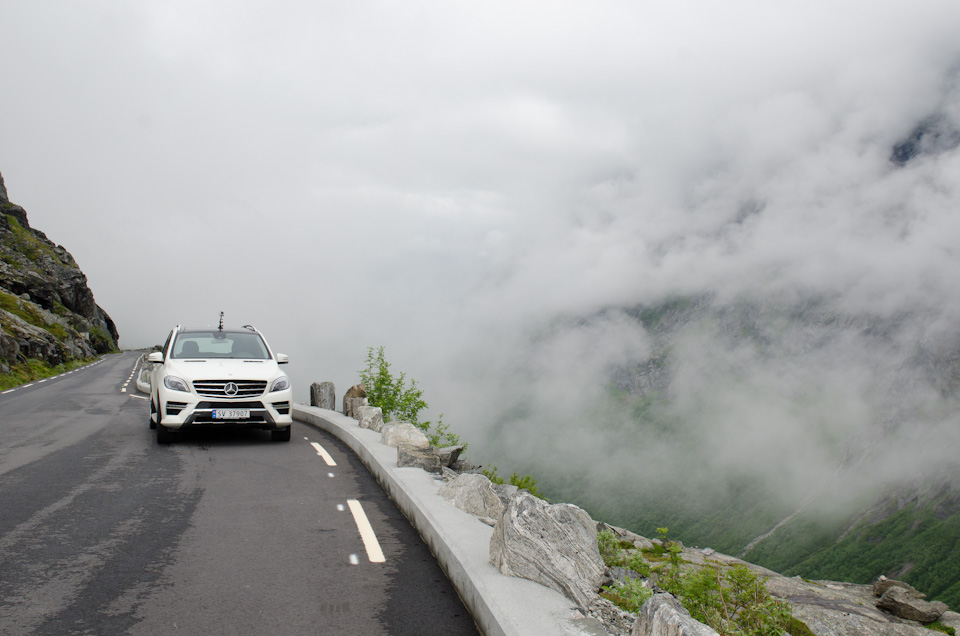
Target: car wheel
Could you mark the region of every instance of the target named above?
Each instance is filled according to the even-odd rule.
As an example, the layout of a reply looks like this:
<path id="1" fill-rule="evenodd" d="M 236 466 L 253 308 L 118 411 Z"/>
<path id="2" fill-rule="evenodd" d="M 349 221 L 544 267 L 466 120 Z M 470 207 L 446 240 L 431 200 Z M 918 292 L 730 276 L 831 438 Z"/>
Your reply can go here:
<path id="1" fill-rule="evenodd" d="M 291 425 L 281 429 L 276 429 L 271 431 L 271 439 L 274 441 L 281 441 L 286 442 L 290 441 L 291 437 Z"/>
<path id="2" fill-rule="evenodd" d="M 156 425 L 157 443 L 160 444 L 168 444 L 175 440 L 176 434 L 166 427 L 160 424 Z"/>
<path id="3" fill-rule="evenodd" d="M 150 406 L 149 427 L 151 430 L 156 428 L 157 424 L 155 419 L 156 415 L 156 407 L 151 399 Z"/>

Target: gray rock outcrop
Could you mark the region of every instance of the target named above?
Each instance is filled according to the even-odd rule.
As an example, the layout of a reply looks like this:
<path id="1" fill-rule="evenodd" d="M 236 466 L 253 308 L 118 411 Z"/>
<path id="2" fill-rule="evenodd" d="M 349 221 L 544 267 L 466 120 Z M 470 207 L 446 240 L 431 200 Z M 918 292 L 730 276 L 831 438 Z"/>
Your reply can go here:
<path id="1" fill-rule="evenodd" d="M 952 611 L 947 611 L 940 617 L 939 622 L 945 626 L 954 628 L 956 631 L 960 632 L 960 613 Z"/>
<path id="2" fill-rule="evenodd" d="M 383 419 L 381 407 L 365 406 L 361 406 L 357 409 L 357 413 L 360 427 L 369 429 L 377 432 L 381 432 L 383 425 Z"/>
<path id="3" fill-rule="evenodd" d="M 717 632 L 708 626 L 692 618 L 689 613 L 676 598 L 669 594 L 657 594 L 652 597 L 641 607 L 631 632 L 631 636 L 718 636 Z"/>
<path id="4" fill-rule="evenodd" d="M 365 398 L 367 397 L 365 384 L 360 383 L 349 388 L 344 395 L 343 400 L 343 414 L 349 417 L 354 417 L 353 407 L 354 403 L 350 400 L 357 398 Z"/>
<path id="5" fill-rule="evenodd" d="M 430 448 L 429 442 L 422 430 L 410 423 L 401 422 L 399 423 L 390 423 L 383 426 L 381 439 L 382 443 L 388 446 L 398 447 L 401 443 L 421 448 Z"/>
<path id="6" fill-rule="evenodd" d="M 943 613 L 948 609 L 947 605 L 939 601 L 929 602 L 918 598 L 916 594 L 903 587 L 893 586 L 886 591 L 877 603 L 878 608 L 898 617 L 923 623 L 930 623 L 938 620 Z"/>
<path id="7" fill-rule="evenodd" d="M 606 568 L 598 551 L 595 524 L 586 512 L 572 504 L 550 504 L 526 492 L 521 492 L 507 505 L 497 521 L 490 543 L 490 556 L 492 564 L 503 574 L 529 579 L 559 591 L 582 608 L 587 608 L 595 597 Z"/>
<path id="8" fill-rule="evenodd" d="M 437 454 L 440 458 L 443 466 L 448 467 L 457 462 L 461 453 L 464 449 L 464 445 L 456 445 L 447 447 L 437 448 L 435 449 Z"/>
<path id="9" fill-rule="evenodd" d="M 931 632 L 915 623 L 910 624 L 876 608 L 872 586 L 826 581 L 808 581 L 780 576 L 752 565 L 751 569 L 765 574 L 767 591 L 773 596 L 788 602 L 795 617 L 805 623 L 813 633 L 819 636 L 928 636 Z"/>
<path id="10" fill-rule="evenodd" d="M 498 519 L 502 514 L 504 506 L 494 489 L 492 482 L 485 476 L 481 474 L 461 474 L 454 480 L 445 484 L 438 489 L 438 494 L 449 501 L 458 508 L 474 516 Z"/>
<path id="11" fill-rule="evenodd" d="M 364 406 L 368 406 L 368 400 L 364 397 L 353 397 L 344 399 L 344 411 L 346 415 L 355 419 L 359 420 L 359 409 Z"/>
<path id="12" fill-rule="evenodd" d="M 397 448 L 397 463 L 398 467 L 410 467 L 419 468 L 431 473 L 440 474 L 442 470 L 442 466 L 439 457 L 431 446 L 423 447 L 400 443 Z"/>
<path id="13" fill-rule="evenodd" d="M 330 410 L 335 410 L 336 397 L 334 384 L 331 382 L 313 382 L 310 387 L 311 405 Z"/>
<path id="14" fill-rule="evenodd" d="M 881 597 L 892 587 L 900 587 L 905 589 L 916 598 L 925 598 L 925 595 L 916 590 L 914 587 L 905 582 L 893 579 L 890 579 L 885 576 L 880 576 L 874 584 L 873 592 L 876 597 Z"/>

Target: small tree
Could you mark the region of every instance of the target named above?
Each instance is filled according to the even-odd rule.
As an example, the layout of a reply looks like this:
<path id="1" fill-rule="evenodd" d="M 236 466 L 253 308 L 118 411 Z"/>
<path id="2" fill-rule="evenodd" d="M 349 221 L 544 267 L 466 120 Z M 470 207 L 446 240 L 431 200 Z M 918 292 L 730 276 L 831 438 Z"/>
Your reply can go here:
<path id="1" fill-rule="evenodd" d="M 405 372 L 395 376 L 390 372 L 390 363 L 385 359 L 384 346 L 377 349 L 368 346 L 367 367 L 359 372 L 361 380 L 366 386 L 367 399 L 370 405 L 380 407 L 385 421 L 401 421 L 410 422 L 425 432 L 431 445 L 441 447 L 461 444 L 466 451 L 467 444 L 461 442 L 458 435 L 450 431 L 441 414 L 435 424 L 429 421 L 419 421 L 419 413 L 429 407 L 423 398 L 423 392 L 413 379 L 407 387 Z"/>
<path id="2" fill-rule="evenodd" d="M 368 347 L 367 364 L 365 369 L 360 371 L 360 378 L 366 387 L 367 397 L 370 404 L 381 408 L 385 421 L 407 421 L 425 430 L 430 424 L 425 425 L 418 420 L 419 412 L 429 407 L 422 397 L 423 391 L 417 387 L 416 381 L 412 380 L 409 387 L 406 386 L 406 374 L 402 373 L 396 378 L 390 371 L 390 364 L 386 361 L 383 346 L 375 351 L 373 347 Z"/>

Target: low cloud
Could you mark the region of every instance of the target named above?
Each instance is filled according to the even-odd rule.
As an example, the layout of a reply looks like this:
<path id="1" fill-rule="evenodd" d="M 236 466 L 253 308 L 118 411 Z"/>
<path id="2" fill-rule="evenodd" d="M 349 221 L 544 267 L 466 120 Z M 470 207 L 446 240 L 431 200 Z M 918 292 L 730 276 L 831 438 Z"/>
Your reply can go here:
<path id="1" fill-rule="evenodd" d="M 302 400 L 311 381 L 333 380 L 341 392 L 356 381 L 368 346 L 384 345 L 391 363 L 420 381 L 433 408 L 470 441 L 473 454 L 502 454 L 503 465 L 521 467 L 530 452 L 556 452 L 577 469 L 608 456 L 640 476 L 671 473 L 679 452 L 696 459 L 706 483 L 711 471 L 779 472 L 778 486 L 801 480 L 806 472 L 835 470 L 837 451 L 889 426 L 949 434 L 956 410 L 921 362 L 926 350 L 946 370 L 960 312 L 957 252 L 960 154 L 951 143 L 928 144 L 901 166 L 890 154 L 926 120 L 960 131 L 958 84 L 960 6 L 944 0 L 882 5 L 856 1 L 761 7 L 752 2 L 593 3 L 589 7 L 532 1 L 465 5 L 354 3 L 337 8 L 290 0 L 278 4 L 205 2 L 62 7 L 56 13 L 24 5 L 10 10 L 0 164 L 12 199 L 27 208 L 32 224 L 69 249 L 87 274 L 99 302 L 116 321 L 125 347 L 158 344 L 174 324 L 213 324 L 224 310 L 230 323 L 254 323 L 294 360 L 290 368 Z M 654 436 L 624 445 L 632 422 L 606 399 L 614 378 L 664 346 L 631 312 L 679 298 L 708 298 L 715 311 L 752 304 L 764 310 L 767 351 L 755 339 L 731 340 L 722 321 L 686 325 L 670 344 L 671 407 L 664 413 L 686 428 L 694 448 Z M 813 301 L 829 320 L 852 319 L 845 327 L 778 320 Z M 934 456 L 920 449 L 903 472 Z M 871 324 L 892 331 L 886 340 L 871 333 Z"/>

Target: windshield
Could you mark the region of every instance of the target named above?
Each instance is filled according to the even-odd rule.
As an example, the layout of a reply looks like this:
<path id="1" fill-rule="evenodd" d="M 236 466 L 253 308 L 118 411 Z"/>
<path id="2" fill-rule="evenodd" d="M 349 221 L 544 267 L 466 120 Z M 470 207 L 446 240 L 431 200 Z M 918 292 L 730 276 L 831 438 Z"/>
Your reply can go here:
<path id="1" fill-rule="evenodd" d="M 173 346 L 172 357 L 176 359 L 218 358 L 239 359 L 271 359 L 265 344 L 259 334 L 250 332 L 229 332 L 209 331 L 207 332 L 183 332 L 179 334 Z"/>

